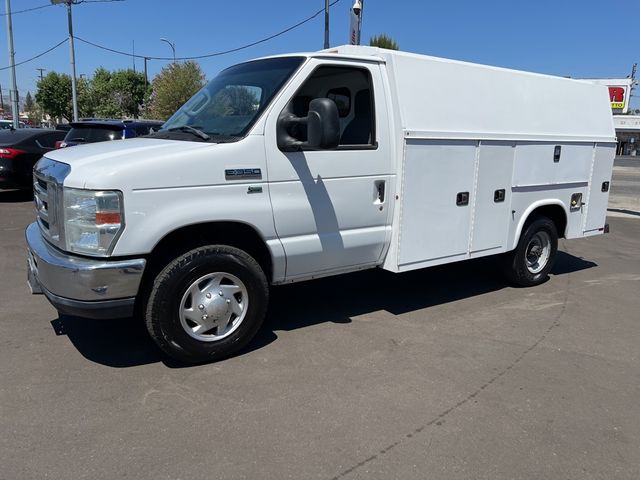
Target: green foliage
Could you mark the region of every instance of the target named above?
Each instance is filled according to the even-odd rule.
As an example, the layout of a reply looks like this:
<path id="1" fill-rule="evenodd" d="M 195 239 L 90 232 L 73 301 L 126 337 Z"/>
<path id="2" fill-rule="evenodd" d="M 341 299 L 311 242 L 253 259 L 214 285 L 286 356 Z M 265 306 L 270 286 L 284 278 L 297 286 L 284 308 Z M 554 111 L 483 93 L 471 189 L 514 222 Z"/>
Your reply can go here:
<path id="1" fill-rule="evenodd" d="M 90 90 L 91 88 L 91 82 L 82 76 L 81 78 L 76 79 L 77 98 L 79 114 L 79 117 L 89 117 L 94 116 L 94 108 Z"/>
<path id="2" fill-rule="evenodd" d="M 71 79 L 69 75 L 63 74 L 59 74 L 55 71 L 51 71 L 41 80 L 37 82 L 36 100 L 42 107 L 45 113 L 49 114 L 51 117 L 58 118 L 62 117 L 68 120 L 72 120 L 72 108 Z"/>
<path id="3" fill-rule="evenodd" d="M 172 63 L 165 67 L 152 81 L 152 91 L 147 101 L 146 110 L 146 117 L 162 120 L 166 120 L 204 85 L 205 81 L 205 76 L 198 63 L 191 61 L 181 63 Z"/>
<path id="4" fill-rule="evenodd" d="M 42 119 L 42 110 L 36 102 L 30 92 L 28 91 L 24 101 L 24 109 L 27 116 L 30 124 L 34 126 L 39 126 Z"/>
<path id="5" fill-rule="evenodd" d="M 382 33 L 382 34 L 375 36 L 371 37 L 369 43 L 370 46 L 378 47 L 393 50 L 399 50 L 399 46 L 397 42 L 387 34 Z"/>
<path id="6" fill-rule="evenodd" d="M 30 92 L 31 91 L 28 91 L 25 97 L 24 104 L 24 111 L 28 113 L 35 109 L 35 102 Z"/>
<path id="7" fill-rule="evenodd" d="M 72 93 L 71 86 L 71 77 L 66 74 L 60 74 L 54 71 L 50 71 L 42 80 L 37 81 L 37 91 L 35 95 L 36 102 L 38 103 L 44 112 L 54 118 L 63 118 L 69 121 L 73 119 Z M 86 79 L 78 79 L 76 83 L 77 85 L 77 95 L 79 115 L 84 116 L 91 115 L 92 109 L 89 99 L 88 93 L 89 83 Z"/>
<path id="8" fill-rule="evenodd" d="M 120 70 L 112 72 L 99 67 L 95 72 L 89 88 L 89 101 L 93 111 L 93 115 L 98 117 L 107 118 L 138 117 L 140 107 L 143 103 L 146 91 L 143 73 L 135 73 L 132 69 Z"/>

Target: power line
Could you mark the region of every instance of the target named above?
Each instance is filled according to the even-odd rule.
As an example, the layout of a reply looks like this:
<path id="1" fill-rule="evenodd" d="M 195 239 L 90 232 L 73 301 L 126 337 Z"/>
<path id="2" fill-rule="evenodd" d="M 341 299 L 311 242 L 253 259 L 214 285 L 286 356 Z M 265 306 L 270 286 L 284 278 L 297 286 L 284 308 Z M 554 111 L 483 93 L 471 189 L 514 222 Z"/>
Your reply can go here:
<path id="1" fill-rule="evenodd" d="M 301 21 L 279 32 L 259 40 L 241 46 L 226 50 L 203 55 L 187 57 L 157 57 L 145 55 L 135 54 L 114 49 L 92 42 L 76 36 L 74 38 L 84 43 L 106 51 L 130 57 L 152 60 L 163 60 L 167 61 L 174 60 L 195 60 L 223 55 L 243 50 L 268 41 L 291 31 L 314 19 L 325 11 L 323 7 L 312 15 Z M 335 0 L 329 4 L 330 8 L 342 0 Z M 83 0 L 88 2 L 91 1 L 123 1 L 121 0 Z"/>
<path id="2" fill-rule="evenodd" d="M 26 60 L 16 63 L 15 66 L 19 66 L 25 64 L 34 60 L 54 50 L 62 45 L 68 41 L 68 39 L 65 39 L 60 42 L 52 47 Z M 0 71 L 6 70 L 12 68 L 9 66 L 5 66 L 7 67 L 2 67 L 1 66 Z"/>
<path id="3" fill-rule="evenodd" d="M 24 13 L 33 11 L 49 7 L 54 6 L 53 4 L 49 3 L 44 5 L 43 5 L 26 9 L 22 10 L 14 11 L 11 12 L 12 15 Z M 0 16 L 7 16 L 7 13 L 2 12 L 4 13 L 0 13 Z"/>
<path id="4" fill-rule="evenodd" d="M 267 37 L 245 45 L 223 51 L 203 55 L 188 57 L 177 57 L 176 60 L 194 60 L 219 56 L 243 50 L 268 41 L 291 31 L 314 19 L 319 15 L 324 12 L 324 8 L 319 10 L 312 15 L 301 21 L 285 29 Z M 139 58 L 150 60 L 173 60 L 173 58 L 167 57 L 156 57 L 129 53 L 103 46 L 74 35 L 75 39 L 92 46 L 114 53 L 130 57 Z M 45 55 L 66 43 L 70 39 L 67 38 L 46 50 L 28 59 L 16 63 L 15 66 L 19 66 L 30 62 Z M 82 0 L 78 3 L 103 3 L 124 1 L 126 0 Z M 54 5 L 52 4 L 46 5 L 12 13 L 20 13 Z M 335 0 L 329 4 L 330 8 L 342 0 Z M 5 67 L 0 67 L 0 72 L 11 68 L 10 65 Z"/>
<path id="5" fill-rule="evenodd" d="M 22 10 L 14 11 L 11 12 L 12 15 L 20 14 L 38 10 L 43 9 L 48 7 L 57 6 L 53 4 L 50 3 L 42 5 Z M 72 0 L 72 4 L 93 3 L 102 3 L 121 2 L 127 0 Z M 0 16 L 7 16 L 7 13 L 2 12 L 4 13 L 0 13 Z"/>

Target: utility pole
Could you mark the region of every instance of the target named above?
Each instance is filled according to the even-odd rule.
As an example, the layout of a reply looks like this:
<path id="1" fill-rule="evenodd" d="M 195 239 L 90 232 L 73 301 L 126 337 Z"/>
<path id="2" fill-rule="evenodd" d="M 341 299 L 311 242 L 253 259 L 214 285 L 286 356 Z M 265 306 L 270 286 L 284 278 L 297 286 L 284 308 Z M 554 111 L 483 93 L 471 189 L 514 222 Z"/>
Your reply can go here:
<path id="1" fill-rule="evenodd" d="M 74 123 L 78 121 L 77 89 L 76 78 L 75 56 L 73 31 L 72 14 L 72 5 L 75 3 L 74 0 L 51 0 L 52 5 L 64 3 L 67 8 L 68 29 L 69 35 L 70 55 L 72 90 L 73 118 Z"/>
<path id="2" fill-rule="evenodd" d="M 10 0 L 6 0 L 7 33 L 8 37 L 9 54 L 11 70 L 11 81 L 10 98 L 12 109 L 12 114 L 13 128 L 16 129 L 19 127 L 19 101 L 17 87 L 15 67 L 15 54 L 13 40 L 13 38 L 11 8 Z"/>
<path id="3" fill-rule="evenodd" d="M 0 84 L 0 107 L 2 110 L 2 118 L 4 118 L 4 103 L 2 90 L 2 86 Z"/>
<path id="4" fill-rule="evenodd" d="M 47 70 L 43 68 L 36 68 L 36 69 L 39 73 L 40 81 L 44 80 L 43 79 L 43 72 Z"/>
<path id="5" fill-rule="evenodd" d="M 324 49 L 326 49 L 330 48 L 329 35 L 329 0 L 325 0 L 325 12 L 324 33 Z"/>
<path id="6" fill-rule="evenodd" d="M 363 0 L 355 0 L 350 12 L 349 43 L 352 45 L 360 45 L 361 35 L 362 14 L 363 6 Z"/>
<path id="7" fill-rule="evenodd" d="M 148 57 L 144 57 L 144 74 L 145 88 L 147 88 L 148 84 L 148 78 L 147 61 L 149 60 Z"/>

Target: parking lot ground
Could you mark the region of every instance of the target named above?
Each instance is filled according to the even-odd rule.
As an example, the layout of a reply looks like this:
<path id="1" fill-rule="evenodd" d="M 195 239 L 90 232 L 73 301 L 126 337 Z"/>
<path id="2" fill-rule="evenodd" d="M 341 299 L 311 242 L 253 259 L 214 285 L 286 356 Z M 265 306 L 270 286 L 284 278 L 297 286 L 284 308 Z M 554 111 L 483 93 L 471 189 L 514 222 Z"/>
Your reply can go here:
<path id="1" fill-rule="evenodd" d="M 138 320 L 95 321 L 58 315 L 42 296 L 30 296 L 26 283 L 23 229 L 34 217 L 29 195 L 0 191 L 0 479 L 350 479 L 640 479 L 640 209 L 634 209 L 640 186 L 634 180 L 639 164 L 617 165 L 612 189 L 611 234 L 587 239 L 561 241 L 559 258 L 548 283 L 529 289 L 509 288 L 497 274 L 491 258 L 397 275 L 377 270 L 275 288 L 267 321 L 257 339 L 239 356 L 214 364 L 186 367 L 170 362 L 155 349 Z"/>

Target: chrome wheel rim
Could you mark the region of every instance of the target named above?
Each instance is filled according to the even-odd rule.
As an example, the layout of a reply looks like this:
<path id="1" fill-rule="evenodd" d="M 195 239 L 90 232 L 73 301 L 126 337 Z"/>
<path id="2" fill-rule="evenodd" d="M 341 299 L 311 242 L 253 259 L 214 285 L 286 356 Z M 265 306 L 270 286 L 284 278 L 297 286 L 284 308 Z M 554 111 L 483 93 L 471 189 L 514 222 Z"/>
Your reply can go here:
<path id="1" fill-rule="evenodd" d="M 214 272 L 203 276 L 188 286 L 182 297 L 179 309 L 180 322 L 186 333 L 196 340 L 208 342 L 217 341 L 229 336 L 239 327 L 245 318 L 248 306 L 248 295 L 246 287 L 240 279 L 230 273 Z"/>
<path id="2" fill-rule="evenodd" d="M 526 264 L 527 268 L 532 274 L 536 274 L 543 270 L 547 264 L 550 256 L 551 248 L 551 239 L 549 234 L 544 231 L 539 231 L 532 237 L 527 246 L 525 253 Z"/>

